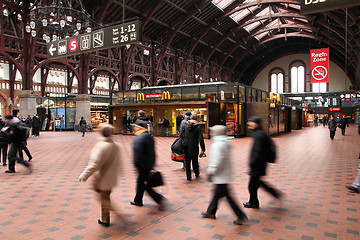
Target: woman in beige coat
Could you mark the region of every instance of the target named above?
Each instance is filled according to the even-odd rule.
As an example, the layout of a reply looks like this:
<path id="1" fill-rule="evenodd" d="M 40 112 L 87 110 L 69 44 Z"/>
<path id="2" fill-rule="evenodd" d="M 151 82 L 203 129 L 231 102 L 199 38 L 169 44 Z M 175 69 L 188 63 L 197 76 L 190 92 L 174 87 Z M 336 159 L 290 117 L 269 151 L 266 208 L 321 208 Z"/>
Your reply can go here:
<path id="1" fill-rule="evenodd" d="M 91 152 L 90 157 L 90 161 L 85 169 L 79 177 L 79 181 L 83 182 L 87 180 L 90 176 L 94 174 L 94 189 L 97 193 L 98 199 L 101 204 L 101 218 L 97 220 L 99 224 L 106 226 L 110 226 L 110 211 L 113 211 L 117 217 L 122 218 L 120 214 L 110 202 L 110 196 L 112 188 L 116 186 L 121 159 L 120 144 L 115 143 L 111 136 L 112 136 L 114 127 L 108 123 L 104 123 L 99 126 L 101 135 Z"/>

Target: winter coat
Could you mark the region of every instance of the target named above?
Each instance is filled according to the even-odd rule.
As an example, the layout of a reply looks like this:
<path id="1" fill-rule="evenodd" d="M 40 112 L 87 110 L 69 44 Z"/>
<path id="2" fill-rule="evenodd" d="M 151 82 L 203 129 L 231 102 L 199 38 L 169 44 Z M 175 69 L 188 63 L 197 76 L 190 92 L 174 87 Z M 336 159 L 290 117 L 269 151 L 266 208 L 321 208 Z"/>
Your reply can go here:
<path id="1" fill-rule="evenodd" d="M 133 146 L 133 148 L 134 164 L 137 169 L 144 169 L 149 170 L 153 169 L 153 168 L 155 164 L 155 155 L 154 140 L 153 138 L 146 129 L 138 130 L 135 134 L 136 137 Z"/>
<path id="2" fill-rule="evenodd" d="M 35 117 L 35 115 L 32 120 L 32 127 L 35 128 L 40 128 L 41 126 L 41 119 L 39 117 Z"/>
<path id="3" fill-rule="evenodd" d="M 183 134 L 184 129 L 187 124 L 187 120 L 188 121 L 190 120 L 190 116 L 185 116 L 185 118 L 181 121 L 179 131 L 179 135 L 180 137 L 182 133 Z"/>
<path id="4" fill-rule="evenodd" d="M 87 166 L 78 178 L 82 181 L 86 181 L 92 174 L 96 174 L 96 184 L 97 188 L 103 191 L 109 191 L 116 186 L 117 182 L 117 178 L 121 161 L 121 150 L 119 144 L 115 143 L 111 137 L 100 137 L 98 142 L 94 146 L 90 154 L 90 160 Z"/>
<path id="5" fill-rule="evenodd" d="M 79 127 L 79 131 L 82 132 L 86 132 L 86 120 L 80 120 Z"/>
<path id="6" fill-rule="evenodd" d="M 211 146 L 210 155 L 210 160 L 209 165 L 207 171 L 208 174 L 212 175 L 211 181 L 215 184 L 227 184 L 231 182 L 232 169 L 231 164 L 231 157 L 230 153 L 231 147 L 231 143 L 227 136 L 219 135 L 212 138 L 213 142 Z"/>
<path id="7" fill-rule="evenodd" d="M 249 175 L 252 176 L 262 176 L 266 175 L 267 159 L 268 151 L 270 147 L 269 137 L 264 131 L 261 127 L 259 127 L 255 129 L 254 140 L 250 155 L 250 160 L 249 164 L 250 170 Z"/>
<path id="8" fill-rule="evenodd" d="M 338 125 L 336 121 L 335 122 L 335 118 L 334 120 L 330 120 L 328 124 L 328 127 L 330 131 L 336 131 L 337 125 Z"/>
<path id="9" fill-rule="evenodd" d="M 193 120 L 189 120 L 185 126 L 182 134 L 180 137 L 185 141 L 183 141 L 185 148 L 185 155 L 191 156 L 195 156 L 199 155 L 199 142 L 201 147 L 202 151 L 205 151 L 205 145 L 201 127 L 197 121 Z"/>
<path id="10" fill-rule="evenodd" d="M 343 118 L 342 118 L 339 123 L 341 127 L 341 129 L 346 129 L 346 128 L 349 124 L 347 119 Z"/>

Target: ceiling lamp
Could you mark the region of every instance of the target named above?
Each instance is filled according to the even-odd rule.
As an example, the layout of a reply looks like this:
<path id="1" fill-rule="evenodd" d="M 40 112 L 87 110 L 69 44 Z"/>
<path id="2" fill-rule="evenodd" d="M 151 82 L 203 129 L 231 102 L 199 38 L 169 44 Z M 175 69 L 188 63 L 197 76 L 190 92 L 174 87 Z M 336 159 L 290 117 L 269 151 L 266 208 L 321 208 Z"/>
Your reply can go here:
<path id="1" fill-rule="evenodd" d="M 67 36 L 77 35 L 86 32 L 90 32 L 95 25 L 95 23 L 85 9 L 81 1 L 82 0 L 75 0 L 72 4 L 71 0 L 53 0 L 51 4 L 49 5 L 46 0 L 39 0 L 30 6 L 30 18 L 25 27 L 26 32 L 35 37 L 40 34 L 43 40 L 47 42 L 54 41 L 65 38 Z"/>

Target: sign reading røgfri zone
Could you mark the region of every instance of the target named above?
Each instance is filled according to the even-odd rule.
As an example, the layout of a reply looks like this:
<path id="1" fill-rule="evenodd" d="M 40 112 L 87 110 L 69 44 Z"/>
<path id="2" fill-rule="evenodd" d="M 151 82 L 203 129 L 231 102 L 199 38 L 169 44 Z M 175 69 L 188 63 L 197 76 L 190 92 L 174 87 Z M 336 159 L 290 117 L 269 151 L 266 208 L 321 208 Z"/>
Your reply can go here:
<path id="1" fill-rule="evenodd" d="M 323 49 L 318 49 L 312 50 L 310 51 L 311 59 L 310 63 L 311 71 L 311 83 L 328 83 L 329 81 L 329 48 L 325 48 Z"/>
<path id="2" fill-rule="evenodd" d="M 360 5 L 360 0 L 301 0 L 301 13 L 306 14 L 316 13 L 321 12 L 350 7 L 358 5 Z"/>
<path id="3" fill-rule="evenodd" d="M 95 51 L 102 49 L 110 48 L 118 46 L 136 43 L 141 41 L 141 22 L 138 20 L 94 31 L 93 32 L 84 34 L 77 36 L 71 37 L 48 43 L 47 48 L 47 57 L 50 58 L 64 57 L 66 56 L 84 53 L 84 52 Z"/>

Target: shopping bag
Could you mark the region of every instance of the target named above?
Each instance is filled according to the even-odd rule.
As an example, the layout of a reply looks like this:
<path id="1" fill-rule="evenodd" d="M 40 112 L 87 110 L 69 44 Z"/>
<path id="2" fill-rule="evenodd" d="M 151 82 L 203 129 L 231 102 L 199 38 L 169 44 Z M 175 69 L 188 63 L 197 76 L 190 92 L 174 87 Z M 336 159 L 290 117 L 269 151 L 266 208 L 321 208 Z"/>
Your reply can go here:
<path id="1" fill-rule="evenodd" d="M 184 154 L 179 154 L 174 152 L 172 153 L 171 154 L 171 158 L 173 161 L 180 162 L 184 162 L 185 157 L 184 155 L 186 154 L 182 153 Z"/>
<path id="2" fill-rule="evenodd" d="M 151 171 L 149 174 L 147 181 L 147 185 L 150 187 L 156 187 L 164 185 L 163 179 L 161 173 L 158 171 Z"/>

